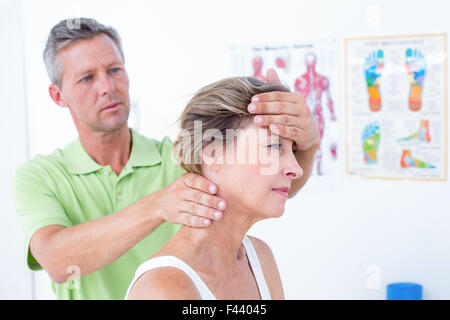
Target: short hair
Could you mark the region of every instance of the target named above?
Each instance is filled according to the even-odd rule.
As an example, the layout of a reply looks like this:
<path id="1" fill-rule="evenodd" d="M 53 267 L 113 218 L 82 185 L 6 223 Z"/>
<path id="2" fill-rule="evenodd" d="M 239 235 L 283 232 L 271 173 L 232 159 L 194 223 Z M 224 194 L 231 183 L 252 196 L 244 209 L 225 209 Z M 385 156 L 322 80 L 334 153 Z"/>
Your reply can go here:
<path id="1" fill-rule="evenodd" d="M 95 19 L 87 18 L 74 18 L 70 19 L 62 20 L 51 29 L 43 54 L 44 63 L 51 82 L 59 87 L 62 85 L 62 74 L 63 72 L 61 64 L 58 58 L 58 53 L 64 48 L 70 44 L 79 40 L 90 39 L 100 34 L 104 34 L 110 37 L 117 46 L 121 54 L 123 60 L 125 61 L 120 37 L 118 33 L 114 28 L 98 23 Z"/>
<path id="2" fill-rule="evenodd" d="M 254 95 L 266 92 L 276 91 L 291 92 L 288 88 L 280 83 L 273 83 L 269 84 L 252 77 L 231 77 L 213 83 L 202 88 L 191 98 L 180 117 L 180 132 L 174 142 L 173 147 L 174 156 L 180 166 L 188 172 L 202 174 L 201 161 L 201 156 L 202 146 L 211 142 L 202 132 L 201 139 L 193 139 L 196 134 L 195 121 L 201 121 L 202 131 L 204 132 L 210 129 L 217 129 L 222 133 L 222 137 L 226 137 L 226 129 L 232 129 L 236 130 L 246 126 L 252 119 L 254 115 L 249 113 L 247 109 Z"/>

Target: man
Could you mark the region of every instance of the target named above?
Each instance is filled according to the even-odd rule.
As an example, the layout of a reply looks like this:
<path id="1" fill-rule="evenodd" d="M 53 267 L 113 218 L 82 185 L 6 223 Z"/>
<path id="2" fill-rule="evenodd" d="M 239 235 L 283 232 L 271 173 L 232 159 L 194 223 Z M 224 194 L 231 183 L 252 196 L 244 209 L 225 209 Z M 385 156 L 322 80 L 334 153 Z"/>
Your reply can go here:
<path id="1" fill-rule="evenodd" d="M 185 173 L 171 158 L 172 142 L 166 138 L 161 142 L 143 137 L 127 126 L 130 105 L 128 81 L 120 39 L 116 31 L 93 20 L 84 19 L 61 21 L 51 30 L 44 53 L 44 59 L 51 82 L 48 93 L 56 104 L 69 109 L 80 137 L 67 146 L 47 156 L 39 155 L 19 168 L 15 176 L 16 208 L 24 231 L 27 263 L 32 270 L 45 269 L 52 279 L 52 285 L 58 299 L 123 299 L 137 267 L 163 245 L 179 228 L 180 224 L 203 228 L 221 218 L 226 208 L 226 202 L 216 196 L 217 186 L 201 176 Z M 310 173 L 315 152 L 320 143 L 319 134 L 303 98 L 297 94 L 277 92 L 255 96 L 249 107 L 249 113 L 266 114 L 255 117 L 256 124 L 270 126 L 272 131 L 295 141 L 298 150 L 297 157 L 305 175 L 293 183 L 290 196 L 296 193 L 305 183 Z M 278 81 L 276 74 L 268 72 L 270 81 Z"/>

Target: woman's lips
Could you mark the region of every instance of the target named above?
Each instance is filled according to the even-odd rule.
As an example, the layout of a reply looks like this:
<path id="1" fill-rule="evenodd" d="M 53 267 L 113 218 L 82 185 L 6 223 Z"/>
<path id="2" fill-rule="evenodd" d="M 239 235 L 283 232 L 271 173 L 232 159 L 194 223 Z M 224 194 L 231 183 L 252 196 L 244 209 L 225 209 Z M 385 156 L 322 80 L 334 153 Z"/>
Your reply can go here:
<path id="1" fill-rule="evenodd" d="M 271 190 L 285 197 L 286 198 L 288 198 L 288 190 L 290 189 L 286 188 L 276 188 Z"/>

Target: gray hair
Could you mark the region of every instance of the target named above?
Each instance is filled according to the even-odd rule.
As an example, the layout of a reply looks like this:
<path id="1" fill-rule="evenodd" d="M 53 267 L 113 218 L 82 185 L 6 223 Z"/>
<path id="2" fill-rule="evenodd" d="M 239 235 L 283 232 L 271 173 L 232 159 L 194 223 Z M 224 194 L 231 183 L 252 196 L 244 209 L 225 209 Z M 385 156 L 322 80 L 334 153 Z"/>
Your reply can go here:
<path id="1" fill-rule="evenodd" d="M 87 18 L 73 18 L 60 21 L 58 24 L 53 27 L 49 35 L 43 55 L 45 66 L 51 82 L 59 87 L 62 85 L 62 67 L 58 58 L 58 54 L 63 48 L 76 41 L 86 39 L 91 39 L 96 36 L 103 33 L 110 37 L 116 44 L 121 54 L 123 60 L 125 61 L 119 34 L 114 28 L 98 23 L 96 20 Z"/>

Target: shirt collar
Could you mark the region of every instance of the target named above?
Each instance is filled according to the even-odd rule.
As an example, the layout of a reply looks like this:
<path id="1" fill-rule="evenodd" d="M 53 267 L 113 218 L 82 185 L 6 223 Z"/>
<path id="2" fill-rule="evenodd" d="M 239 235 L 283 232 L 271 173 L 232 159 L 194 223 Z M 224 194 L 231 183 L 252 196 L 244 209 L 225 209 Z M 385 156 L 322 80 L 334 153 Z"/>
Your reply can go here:
<path id="1" fill-rule="evenodd" d="M 137 133 L 134 129 L 130 128 L 132 139 L 132 147 L 129 159 L 126 166 L 132 167 L 149 166 L 160 163 L 162 159 L 155 140 L 149 139 Z M 79 137 L 63 149 L 63 154 L 69 171 L 73 174 L 85 174 L 97 171 L 103 167 L 90 157 L 82 145 L 79 138 Z"/>

